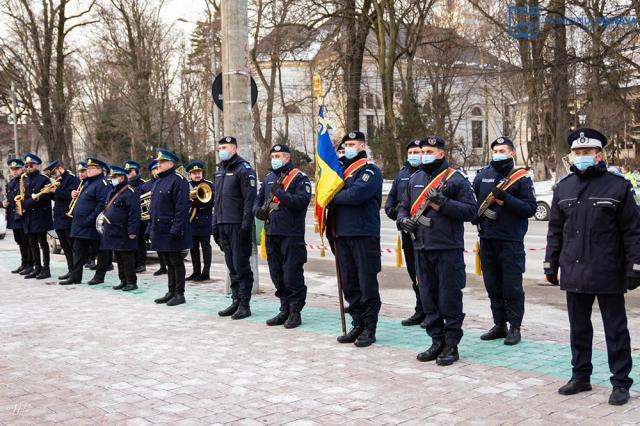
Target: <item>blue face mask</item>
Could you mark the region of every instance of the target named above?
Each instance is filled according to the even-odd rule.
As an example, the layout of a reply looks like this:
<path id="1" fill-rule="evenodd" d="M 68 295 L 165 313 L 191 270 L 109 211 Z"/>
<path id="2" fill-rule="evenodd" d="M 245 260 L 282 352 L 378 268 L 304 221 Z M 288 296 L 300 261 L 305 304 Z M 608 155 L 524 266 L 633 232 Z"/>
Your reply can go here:
<path id="1" fill-rule="evenodd" d="M 496 162 L 503 161 L 509 159 L 509 157 L 505 154 L 504 154 L 497 153 L 492 155 L 492 160 Z"/>
<path id="2" fill-rule="evenodd" d="M 413 167 L 417 167 L 420 165 L 421 161 L 421 155 L 419 154 L 409 154 L 407 160 L 409 164 Z"/>
<path id="3" fill-rule="evenodd" d="M 219 151 L 219 157 L 221 161 L 228 161 L 231 156 L 230 152 L 226 150 L 223 150 Z"/>
<path id="4" fill-rule="evenodd" d="M 281 159 L 271 159 L 271 167 L 273 170 L 277 170 L 283 167 L 284 165 L 284 161 Z"/>
<path id="5" fill-rule="evenodd" d="M 113 186 L 117 186 L 120 183 L 118 178 L 113 178 L 111 179 L 111 183 Z"/>
<path id="6" fill-rule="evenodd" d="M 356 147 L 346 147 L 345 150 L 345 157 L 350 160 L 351 159 L 355 158 L 358 154 L 358 151 Z"/>
<path id="7" fill-rule="evenodd" d="M 422 164 L 430 164 L 436 161 L 436 155 L 434 154 L 426 154 L 421 157 Z"/>
<path id="8" fill-rule="evenodd" d="M 595 158 L 592 156 L 578 156 L 580 157 L 575 157 L 573 162 L 577 169 L 581 171 L 585 171 L 588 168 L 595 165 Z"/>

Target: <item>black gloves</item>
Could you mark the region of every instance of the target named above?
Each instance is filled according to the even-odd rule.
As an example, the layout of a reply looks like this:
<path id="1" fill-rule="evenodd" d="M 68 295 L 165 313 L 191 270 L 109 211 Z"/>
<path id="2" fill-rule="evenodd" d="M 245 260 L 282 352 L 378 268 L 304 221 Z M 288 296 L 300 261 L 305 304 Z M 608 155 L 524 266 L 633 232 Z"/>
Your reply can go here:
<path id="1" fill-rule="evenodd" d="M 398 213 L 396 208 L 394 207 L 390 207 L 385 210 L 386 215 L 390 218 L 390 219 L 395 221 L 397 219 L 397 215 Z"/>
<path id="2" fill-rule="evenodd" d="M 492 191 L 493 195 L 497 200 L 504 201 L 506 198 L 506 192 L 503 190 L 499 188 L 496 188 L 496 189 Z"/>
<path id="3" fill-rule="evenodd" d="M 545 275 L 548 282 L 553 285 L 559 285 L 559 281 L 558 276 L 557 274 L 547 274 Z"/>
<path id="4" fill-rule="evenodd" d="M 244 244 L 249 244 L 251 240 L 251 229 L 249 228 L 241 228 L 239 232 L 239 239 L 241 244 L 246 245 Z"/>
<path id="5" fill-rule="evenodd" d="M 428 192 L 427 197 L 432 203 L 438 205 L 442 205 L 444 202 L 446 197 L 441 193 L 443 192 L 436 189 L 437 188 L 433 188 Z"/>
<path id="6" fill-rule="evenodd" d="M 269 215 L 267 211 L 261 208 L 260 208 L 256 211 L 255 215 L 259 220 L 266 221 L 269 217 Z"/>
<path id="7" fill-rule="evenodd" d="M 413 221 L 409 218 L 404 218 L 400 220 L 399 225 L 403 232 L 410 234 L 414 233 L 417 227 L 417 223 Z"/>
<path id="8" fill-rule="evenodd" d="M 271 187 L 270 192 L 274 196 L 279 189 L 284 189 L 284 187 L 282 183 L 276 183 Z"/>
<path id="9" fill-rule="evenodd" d="M 635 277 L 633 278 L 628 278 L 627 281 L 627 286 L 628 290 L 633 290 L 639 287 L 640 287 L 640 277 Z"/>

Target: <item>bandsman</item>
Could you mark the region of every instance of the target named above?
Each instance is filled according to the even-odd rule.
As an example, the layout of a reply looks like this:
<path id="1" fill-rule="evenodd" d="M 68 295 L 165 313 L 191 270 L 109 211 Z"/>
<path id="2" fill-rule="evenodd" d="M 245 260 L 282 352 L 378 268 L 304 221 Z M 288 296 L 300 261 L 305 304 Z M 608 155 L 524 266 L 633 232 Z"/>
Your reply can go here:
<path id="1" fill-rule="evenodd" d="M 473 220 L 477 207 L 472 187 L 466 177 L 449 166 L 446 158 L 445 141 L 436 135 L 422 140 L 421 170 L 413 174 L 398 208 L 398 226 L 413 237 L 419 292 L 426 317 L 426 331 L 432 340 L 432 345 L 425 352 L 418 354 L 417 359 L 424 362 L 436 360 L 438 365 L 450 365 L 459 359 L 458 346 L 463 334 L 462 325 L 464 318 L 462 289 L 467 285 L 464 258 L 464 222 Z"/>
<path id="2" fill-rule="evenodd" d="M 97 254 L 94 245 L 91 245 L 89 251 L 90 251 L 87 264 L 85 264 L 85 268 L 87 268 L 91 270 L 95 270 L 96 266 L 96 256 Z M 82 183 L 87 177 L 87 164 L 83 161 L 79 161 L 76 166 L 77 177 L 79 178 Z"/>
<path id="3" fill-rule="evenodd" d="M 127 180 L 129 185 L 140 195 L 144 194 L 143 190 L 146 182 L 140 175 L 141 166 L 137 161 L 129 160 L 122 163 L 122 167 L 127 171 Z M 137 274 L 146 271 L 146 260 L 147 256 L 145 235 L 146 229 L 146 221 L 141 221 L 138 234 L 136 239 L 138 246 L 136 250 L 135 263 L 135 268 Z"/>
<path id="4" fill-rule="evenodd" d="M 188 222 L 189 206 L 189 185 L 186 179 L 175 169 L 180 160 L 174 153 L 165 149 L 158 149 L 157 166 L 158 179 L 152 187 L 151 205 L 150 234 L 152 248 L 163 258 L 167 266 L 168 284 L 168 290 L 164 297 L 156 299 L 155 303 L 175 306 L 185 303 L 185 268 L 183 256 L 183 252 L 190 249 L 192 244 L 191 229 Z"/>
<path id="5" fill-rule="evenodd" d="M 573 368 L 570 381 L 558 390 L 561 395 L 570 395 L 591 390 L 590 378 L 593 368 L 591 361 L 593 333 L 591 318 L 593 301 L 597 299 L 604 328 L 613 389 L 608 404 L 619 405 L 628 403 L 631 384 L 632 354 L 625 307 L 625 292 L 640 286 L 640 212 L 635 202 L 632 184 L 621 175 L 607 171 L 604 155 L 607 138 L 596 129 L 580 128 L 569 134 L 568 141 L 573 157 L 572 172 L 559 182 L 554 191 L 547 237 L 547 246 L 544 267 L 547 280 L 553 284 L 559 284 L 566 294 Z"/>
<path id="6" fill-rule="evenodd" d="M 23 170 L 24 164 L 23 159 L 16 158 L 7 160 L 7 165 L 9 166 L 12 179 L 8 182 L 6 190 L 6 198 L 3 202 L 3 205 L 6 210 L 7 229 L 11 229 L 13 232 L 14 240 L 19 247 L 21 258 L 21 262 L 18 267 L 10 272 L 17 273 L 24 275 L 30 274 L 33 270 L 31 252 L 27 237 L 24 231 L 23 219 L 22 214 L 16 213 L 16 203 L 15 198 L 20 194 L 21 180 L 23 185 L 26 189 L 25 175 Z"/>
<path id="7" fill-rule="evenodd" d="M 365 135 L 359 131 L 353 131 L 343 137 L 345 152 L 343 163 L 344 186 L 335 196 L 329 206 L 327 225 L 327 237 L 332 245 L 337 261 L 344 297 L 348 304 L 348 311 L 352 318 L 352 328 L 346 335 L 337 337 L 338 343 L 353 343 L 359 347 L 371 346 L 376 340 L 376 330 L 381 303 L 377 275 L 381 269 L 380 230 L 380 215 L 383 180 L 381 170 L 367 159 L 367 147 Z"/>
<path id="8" fill-rule="evenodd" d="M 266 325 L 273 326 L 283 325 L 288 329 L 298 327 L 301 323 L 301 311 L 305 304 L 307 289 L 304 282 L 304 265 L 307 260 L 307 251 L 304 237 L 306 212 L 311 199 L 311 185 L 308 177 L 293 165 L 289 146 L 277 144 L 271 148 L 271 169 L 265 178 L 255 202 L 254 209 L 257 218 L 265 222 L 267 258 L 271 279 L 276 288 L 276 296 L 280 301 L 280 311 L 276 316 L 266 321 Z"/>
<path id="9" fill-rule="evenodd" d="M 198 197 L 194 196 L 191 200 L 189 219 L 192 232 L 192 247 L 190 252 L 191 256 L 193 270 L 191 275 L 187 277 L 187 281 L 206 281 L 210 279 L 210 270 L 212 258 L 211 236 L 213 227 L 212 223 L 213 207 L 213 196 L 208 201 L 202 202 Z M 196 188 L 200 185 L 204 185 L 203 188 L 208 188 L 209 193 L 213 194 L 213 183 L 204 178 L 204 163 L 195 160 L 187 165 L 186 170 L 189 175 L 191 191 L 199 192 Z M 202 248 L 202 263 L 201 265 L 200 248 Z"/>
<path id="10" fill-rule="evenodd" d="M 154 159 L 148 164 L 148 169 L 151 175 L 151 179 L 147 180 L 141 187 L 140 192 L 140 196 L 145 194 L 151 192 L 154 184 L 158 179 L 158 172 L 157 174 L 158 163 L 156 159 Z M 146 250 L 150 232 L 149 225 L 149 221 L 142 220 L 141 224 L 141 228 L 144 228 L 144 246 L 145 258 L 146 256 Z M 153 273 L 154 276 L 159 276 L 167 273 L 166 264 L 162 255 L 158 255 L 158 259 L 160 266 L 158 270 Z"/>
<path id="11" fill-rule="evenodd" d="M 213 239 L 223 251 L 231 282 L 232 302 L 227 308 L 218 312 L 219 316 L 225 317 L 229 316 L 236 321 L 251 316 L 250 301 L 254 278 L 250 263 L 253 244 L 252 240 L 253 236 L 254 222 L 253 207 L 256 195 L 256 173 L 249 163 L 237 153 L 237 142 L 234 137 L 228 136 L 218 140 L 218 153 L 220 160 L 215 174 L 214 189 Z"/>

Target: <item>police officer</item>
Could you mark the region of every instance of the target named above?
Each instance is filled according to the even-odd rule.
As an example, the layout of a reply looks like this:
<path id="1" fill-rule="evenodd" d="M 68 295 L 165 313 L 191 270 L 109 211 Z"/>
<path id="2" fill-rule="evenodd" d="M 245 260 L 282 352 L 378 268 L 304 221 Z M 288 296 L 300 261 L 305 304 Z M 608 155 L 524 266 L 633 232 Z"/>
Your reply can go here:
<path id="1" fill-rule="evenodd" d="M 114 252 L 118 267 L 119 285 L 112 287 L 116 290 L 130 291 L 138 289 L 135 265 L 135 256 L 141 218 L 140 205 L 140 199 L 137 191 L 128 184 L 127 170 L 117 165 L 111 165 L 110 170 L 111 183 L 113 187 L 108 199 L 103 215 L 103 231 L 100 249 Z"/>
<path id="2" fill-rule="evenodd" d="M 145 194 L 151 192 L 152 188 L 154 184 L 158 179 L 158 172 L 157 174 L 158 163 L 156 159 L 153 159 L 148 166 L 149 171 L 151 175 L 151 179 L 147 180 L 140 188 L 140 196 Z M 149 221 L 144 219 L 141 223 L 141 228 L 144 228 L 144 255 L 146 259 L 146 249 L 149 235 L 150 231 L 149 226 Z M 160 266 L 158 270 L 153 273 L 154 276 L 159 276 L 167 273 L 166 263 L 163 256 L 158 252 L 158 258 Z"/>
<path id="3" fill-rule="evenodd" d="M 146 182 L 145 180 L 141 178 L 140 173 L 141 166 L 137 161 L 129 160 L 122 163 L 122 167 L 127 171 L 127 177 L 128 185 L 132 187 L 140 195 L 144 194 L 143 189 Z M 146 241 L 144 237 L 146 230 L 146 221 L 141 221 L 138 235 L 136 239 L 138 246 L 136 250 L 135 263 L 135 268 L 137 274 L 146 271 Z"/>
<path id="4" fill-rule="evenodd" d="M 23 222 L 24 231 L 27 236 L 28 240 L 34 267 L 32 272 L 23 276 L 28 279 L 32 278 L 41 279 L 49 278 L 50 276 L 49 260 L 50 262 L 49 249 L 47 238 L 47 232 L 53 228 L 53 222 L 51 208 L 51 197 L 47 192 L 41 196 L 36 195 L 51 181 L 48 178 L 40 173 L 41 160 L 37 155 L 29 153 L 24 158 L 25 167 L 27 172 L 28 182 L 26 186 L 26 192 L 23 204 L 24 209 Z"/>
<path id="5" fill-rule="evenodd" d="M 414 246 L 420 298 L 426 315 L 426 331 L 432 339 L 432 346 L 416 357 L 420 362 L 436 360 L 439 365 L 450 365 L 459 359 L 458 346 L 463 334 L 462 325 L 464 318 L 462 299 L 462 290 L 466 284 L 466 277 L 463 253 L 464 247 L 464 222 L 469 221 L 475 216 L 477 206 L 472 188 L 466 177 L 454 169 L 450 168 L 446 158 L 445 141 L 438 136 L 431 136 L 421 141 L 422 153 L 422 168 L 411 177 L 406 192 L 401 201 L 398 210 L 398 224 L 403 231 L 415 237 Z"/>
<path id="6" fill-rule="evenodd" d="M 20 183 L 23 172 L 24 162 L 20 159 L 10 159 L 6 162 L 9 167 L 12 178 L 7 184 L 6 193 L 7 197 L 3 201 L 3 205 L 6 210 L 7 229 L 12 229 L 13 233 L 14 239 L 19 248 L 21 257 L 21 263 L 18 268 L 11 271 L 13 273 L 19 273 L 22 275 L 27 275 L 33 271 L 31 255 L 27 235 L 24 233 L 23 216 L 16 213 L 16 204 L 15 197 L 20 194 Z M 26 183 L 23 176 L 23 183 L 26 189 Z"/>
<path id="7" fill-rule="evenodd" d="M 104 209 L 108 197 L 111 191 L 111 186 L 105 179 L 102 166 L 107 167 L 105 163 L 96 158 L 91 157 L 86 159 L 87 169 L 87 176 L 82 182 L 82 186 L 77 190 L 72 191 L 71 196 L 77 199 L 73 208 L 72 215 L 71 231 L 70 235 L 73 240 L 74 263 L 69 277 L 58 284 L 63 285 L 79 284 L 82 280 L 83 269 L 90 255 L 92 247 L 98 258 L 98 267 L 96 274 L 106 272 L 106 262 L 105 255 L 109 252 L 98 250 L 101 237 L 96 228 L 96 218 Z M 88 284 L 98 284 L 94 278 Z"/>
<path id="8" fill-rule="evenodd" d="M 413 140 L 407 144 L 406 148 L 407 152 L 407 161 L 394 180 L 385 204 L 385 212 L 388 217 L 395 222 L 397 218 L 398 205 L 402 197 L 405 193 L 410 177 L 419 169 L 421 162 L 421 140 Z M 402 248 L 408 272 L 416 298 L 415 309 L 414 314 L 400 323 L 404 326 L 412 326 L 420 324 L 424 321 L 425 316 L 420 299 L 418 283 L 416 276 L 414 251 L 412 241 L 408 233 L 401 233 Z"/>
<path id="9" fill-rule="evenodd" d="M 173 306 L 185 303 L 185 268 L 183 256 L 183 251 L 191 249 L 192 243 L 191 228 L 188 221 L 189 209 L 189 185 L 187 181 L 176 169 L 176 165 L 179 161 L 178 157 L 172 152 L 165 149 L 158 149 L 157 165 L 158 179 L 152 186 L 150 234 L 152 248 L 162 256 L 167 265 L 168 283 L 168 291 L 163 297 L 156 299 L 155 303 Z"/>
<path id="10" fill-rule="evenodd" d="M 230 306 L 218 312 L 219 316 L 225 317 L 229 316 L 236 321 L 251 316 L 250 305 L 251 293 L 254 279 L 250 264 L 250 258 L 253 244 L 252 240 L 254 224 L 253 206 L 256 196 L 256 173 L 249 163 L 237 154 L 237 143 L 236 138 L 228 136 L 218 140 L 218 154 L 221 161 L 217 166 L 214 183 L 213 239 L 223 251 L 231 282 L 232 302 Z"/>
<path id="11" fill-rule="evenodd" d="M 81 180 L 64 168 L 64 166 L 59 160 L 54 160 L 48 164 L 44 170 L 48 172 L 51 178 L 59 182 L 59 186 L 52 188 L 51 192 L 54 201 L 53 216 L 53 228 L 55 229 L 60 245 L 63 250 L 67 264 L 68 272 L 57 278 L 61 280 L 67 279 L 73 266 L 73 248 L 70 236 L 71 220 L 66 214 L 72 199 L 71 196 L 72 191 L 76 190 Z"/>
<path id="12" fill-rule="evenodd" d="M 359 347 L 366 347 L 374 343 L 379 311 L 381 306 L 377 276 L 381 269 L 380 232 L 380 214 L 382 191 L 382 173 L 375 164 L 368 162 L 366 150 L 367 146 L 365 135 L 359 131 L 353 131 L 344 136 L 345 156 L 343 162 L 344 186 L 335 196 L 329 206 L 329 219 L 327 223 L 327 236 L 334 248 L 343 289 L 353 327 L 346 335 L 337 337 L 339 343 L 354 343 Z"/>
<path id="13" fill-rule="evenodd" d="M 206 281 L 210 279 L 210 269 L 212 257 L 211 239 L 212 231 L 213 197 L 208 201 L 203 203 L 196 197 L 191 197 L 191 205 L 189 215 L 190 224 L 192 232 L 192 247 L 190 251 L 193 269 L 192 274 L 185 280 L 190 281 Z M 191 191 L 195 191 L 199 185 L 206 185 L 213 194 L 213 184 L 211 181 L 204 179 L 204 163 L 195 160 L 187 165 L 186 170 L 189 175 Z M 202 247 L 202 257 L 203 265 L 201 264 L 200 251 L 200 247 Z"/>
<path id="14" fill-rule="evenodd" d="M 558 284 L 566 293 L 573 367 L 571 380 L 559 389 L 559 394 L 568 395 L 591 390 L 590 380 L 593 331 L 591 317 L 593 301 L 597 298 L 603 322 L 613 389 L 608 404 L 621 405 L 629 401 L 629 389 L 634 381 L 629 376 L 632 366 L 631 348 L 623 293 L 640 285 L 640 212 L 635 202 L 631 183 L 622 176 L 607 171 L 603 149 L 607 143 L 607 138 L 597 130 L 581 127 L 567 136 L 573 157 L 572 172 L 559 182 L 554 191 L 547 240 L 547 247 L 544 265 L 547 280 L 553 284 Z M 558 280 L 558 269 L 562 274 Z"/>
<path id="15" fill-rule="evenodd" d="M 490 301 L 494 325 L 489 331 L 481 336 L 481 340 L 493 340 L 505 337 L 504 345 L 515 345 L 521 341 L 520 327 L 524 313 L 525 296 L 521 279 L 525 269 L 524 237 L 528 228 L 528 219 L 534 215 L 536 210 L 536 201 L 532 182 L 526 170 L 515 168 L 516 151 L 511 140 L 506 137 L 499 137 L 490 145 L 493 152 L 491 163 L 479 171 L 473 181 L 474 192 L 481 206 L 473 222 L 478 226 L 480 242 L 480 257 L 484 282 Z M 507 331 L 507 321 L 510 326 Z"/>
<path id="16" fill-rule="evenodd" d="M 345 151 L 345 145 L 343 141 L 341 141 L 340 145 L 339 143 L 336 149 L 336 153 L 338 157 L 338 159 L 341 163 L 344 161 Z"/>
<path id="17" fill-rule="evenodd" d="M 307 289 L 304 282 L 303 267 L 307 260 L 306 244 L 304 238 L 306 213 L 311 197 L 311 185 L 307 176 L 293 165 L 289 146 L 277 144 L 271 148 L 271 169 L 265 178 L 255 202 L 254 209 L 257 218 L 265 222 L 267 260 L 272 281 L 276 288 L 276 295 L 280 300 L 280 311 L 276 316 L 266 321 L 269 326 L 284 325 L 288 329 L 298 327 L 301 323 L 301 310 L 305 304 Z"/>

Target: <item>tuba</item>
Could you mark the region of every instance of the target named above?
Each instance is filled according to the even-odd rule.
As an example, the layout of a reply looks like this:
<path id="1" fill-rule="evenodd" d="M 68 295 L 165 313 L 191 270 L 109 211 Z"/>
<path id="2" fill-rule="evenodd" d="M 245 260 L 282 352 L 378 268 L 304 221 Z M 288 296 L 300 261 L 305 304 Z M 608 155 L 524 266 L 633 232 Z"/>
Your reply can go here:
<path id="1" fill-rule="evenodd" d="M 72 218 L 73 218 L 73 212 L 78 199 L 79 199 L 80 195 L 80 194 L 84 188 L 83 183 L 85 182 L 81 182 L 77 188 L 76 191 L 78 191 L 77 195 L 70 203 L 69 208 L 66 214 L 67 217 Z"/>
<path id="2" fill-rule="evenodd" d="M 210 186 L 206 182 L 202 182 L 194 188 L 190 190 L 189 194 L 189 198 L 191 202 L 197 200 L 202 203 L 208 203 L 212 199 L 213 193 Z M 192 206 L 189 213 L 189 222 L 192 222 L 195 217 L 197 209 Z"/>
<path id="3" fill-rule="evenodd" d="M 46 193 L 50 192 L 51 189 L 54 188 L 58 187 L 61 183 L 61 181 L 62 177 L 60 177 L 56 179 L 50 178 L 50 183 L 46 185 L 37 193 L 31 195 L 31 197 L 34 201 L 38 201 L 39 197 L 40 197 Z"/>
<path id="4" fill-rule="evenodd" d="M 14 198 L 16 214 L 23 216 L 24 212 L 23 202 L 25 198 L 25 181 L 26 175 L 24 171 L 20 176 L 19 190 L 19 194 Z"/>
<path id="5" fill-rule="evenodd" d="M 141 220 L 144 221 L 149 221 L 150 219 L 151 201 L 152 192 L 150 191 L 140 196 L 141 210 Z"/>

